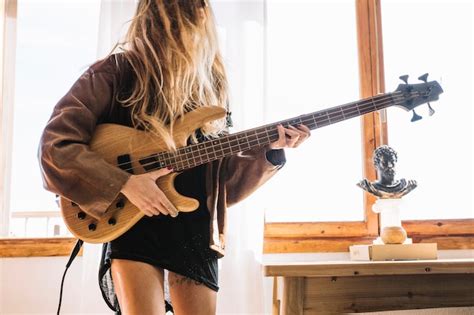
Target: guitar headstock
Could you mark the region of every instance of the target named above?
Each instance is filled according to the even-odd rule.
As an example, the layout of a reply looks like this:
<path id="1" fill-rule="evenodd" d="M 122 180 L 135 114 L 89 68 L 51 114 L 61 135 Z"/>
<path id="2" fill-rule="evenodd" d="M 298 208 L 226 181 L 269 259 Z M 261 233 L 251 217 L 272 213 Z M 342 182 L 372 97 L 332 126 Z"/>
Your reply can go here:
<path id="1" fill-rule="evenodd" d="M 411 122 L 416 121 L 421 119 L 422 117 L 416 113 L 414 109 L 420 105 L 427 103 L 429 110 L 430 116 L 434 114 L 434 111 L 429 102 L 439 100 L 439 94 L 444 92 L 437 81 L 433 81 L 427 82 L 428 73 L 427 73 L 417 78 L 425 83 L 412 84 L 408 84 L 408 75 L 400 76 L 400 79 L 406 83 L 404 84 L 400 84 L 394 93 L 395 95 L 395 105 L 399 106 L 408 111 L 413 110 L 413 116 Z"/>

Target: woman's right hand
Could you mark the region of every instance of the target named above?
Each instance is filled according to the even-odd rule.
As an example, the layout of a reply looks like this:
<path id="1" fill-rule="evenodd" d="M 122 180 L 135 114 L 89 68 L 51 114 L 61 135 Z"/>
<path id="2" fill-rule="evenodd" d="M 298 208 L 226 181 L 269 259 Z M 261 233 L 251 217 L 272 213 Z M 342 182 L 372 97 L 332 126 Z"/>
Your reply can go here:
<path id="1" fill-rule="evenodd" d="M 156 183 L 157 179 L 172 172 L 172 170 L 164 168 L 159 170 L 138 175 L 131 175 L 128 180 L 122 188 L 121 191 L 127 198 L 131 202 L 141 211 L 146 215 L 150 217 L 161 214 L 168 215 L 175 217 L 178 215 L 178 211 L 161 190 Z"/>

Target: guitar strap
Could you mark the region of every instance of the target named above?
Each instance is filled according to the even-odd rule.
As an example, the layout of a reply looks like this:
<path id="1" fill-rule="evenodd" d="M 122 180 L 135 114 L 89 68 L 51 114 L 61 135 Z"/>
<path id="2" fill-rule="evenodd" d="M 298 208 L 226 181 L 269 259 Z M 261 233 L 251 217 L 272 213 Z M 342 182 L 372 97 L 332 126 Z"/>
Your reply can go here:
<path id="1" fill-rule="evenodd" d="M 79 252 L 79 251 L 83 244 L 83 240 L 78 239 L 72 251 L 71 252 L 69 260 L 66 265 L 64 273 L 62 277 L 60 288 L 59 302 L 57 311 L 57 315 L 61 314 L 60 313 L 62 299 L 63 287 L 66 274 L 68 269 Z"/>

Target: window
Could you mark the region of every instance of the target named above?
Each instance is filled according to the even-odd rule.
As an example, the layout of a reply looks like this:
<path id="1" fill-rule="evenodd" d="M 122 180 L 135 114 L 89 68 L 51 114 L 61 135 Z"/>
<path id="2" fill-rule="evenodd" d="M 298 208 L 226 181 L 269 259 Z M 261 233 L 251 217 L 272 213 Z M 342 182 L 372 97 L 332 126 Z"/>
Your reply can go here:
<path id="1" fill-rule="evenodd" d="M 431 105 L 439 110 L 437 115 L 421 123 L 413 124 L 409 122 L 411 114 L 395 109 L 391 109 L 364 116 L 362 122 L 364 133 L 363 144 L 363 165 L 366 179 L 374 180 L 375 176 L 371 160 L 373 149 L 384 143 L 392 145 L 399 153 L 398 176 L 419 180 L 419 187 L 404 199 L 408 211 L 404 214 L 404 227 L 415 242 L 437 242 L 440 249 L 472 248 L 474 231 L 472 200 L 472 80 L 472 23 L 473 7 L 471 2 L 465 1 L 453 3 L 449 1 L 433 3 L 426 1 L 395 1 L 361 0 L 356 2 L 356 11 L 361 98 L 385 91 L 385 77 L 388 81 L 386 92 L 393 91 L 399 83 L 398 76 L 411 73 L 413 82 L 414 73 L 420 75 L 428 71 L 432 72 L 432 79 L 438 80 L 445 89 L 438 102 Z M 346 220 L 332 224 L 328 222 L 266 223 L 264 253 L 284 252 L 346 251 L 348 246 L 357 243 L 371 243 L 378 229 L 378 221 L 370 209 L 374 199 L 366 194 L 365 226 Z M 333 58 L 346 58 L 347 50 L 335 53 Z M 332 194 L 332 199 L 337 203 L 340 196 Z M 323 6 L 328 4 L 322 1 L 313 1 Z M 329 26 L 323 32 L 334 32 Z M 291 206 L 286 212 L 292 212 Z"/>
<path id="2" fill-rule="evenodd" d="M 80 75 L 96 58 L 99 10 L 100 1 L 76 1 L 65 3 L 59 2 L 19 0 L 18 4 L 16 57 L 15 68 L 15 87 L 13 113 L 13 135 L 12 148 L 10 210 L 12 215 L 9 236 L 16 237 L 20 236 L 35 237 L 59 235 L 64 236 L 69 234 L 60 217 L 54 195 L 42 189 L 42 182 L 37 159 L 37 151 L 40 135 L 56 103 L 68 90 L 72 84 Z"/>
<path id="3" fill-rule="evenodd" d="M 355 27 L 355 1 L 343 1 L 268 1 L 266 7 L 266 36 L 265 65 L 267 70 L 266 81 L 266 92 L 265 121 L 272 122 L 314 112 L 358 100 L 359 96 L 357 48 L 357 35 Z M 360 119 L 351 119 L 337 124 L 313 130 L 313 137 L 297 150 L 286 150 L 288 162 L 278 175 L 278 181 L 271 181 L 263 188 L 270 194 L 287 197 L 283 198 L 266 198 L 265 206 L 266 222 L 343 221 L 362 221 L 364 216 L 363 192 L 355 184 L 363 178 Z M 336 194 L 345 198 L 334 198 Z"/>
<path id="4" fill-rule="evenodd" d="M 403 219 L 461 219 L 473 217 L 473 201 L 472 162 L 473 136 L 472 132 L 473 76 L 472 70 L 473 60 L 472 2 L 464 1 L 454 3 L 449 1 L 440 1 L 433 3 L 417 0 L 410 3 L 390 0 L 384 0 L 382 7 L 384 38 L 385 74 L 388 82 L 395 87 L 399 75 L 411 74 L 410 83 L 418 82 L 417 76 L 430 71 L 429 80 L 437 80 L 443 87 L 444 93 L 440 95 L 440 101 L 432 104 L 436 112 L 431 118 L 428 113 L 428 107 L 424 106 L 416 112 L 425 118 L 415 123 L 410 122 L 411 115 L 399 110 L 388 113 L 388 123 L 389 142 L 399 153 L 398 169 L 401 176 L 416 179 L 419 187 L 404 199 Z M 399 23 L 402 14 L 405 22 Z M 411 34 L 402 37 L 398 34 Z M 420 35 L 424 38 L 421 42 Z"/>

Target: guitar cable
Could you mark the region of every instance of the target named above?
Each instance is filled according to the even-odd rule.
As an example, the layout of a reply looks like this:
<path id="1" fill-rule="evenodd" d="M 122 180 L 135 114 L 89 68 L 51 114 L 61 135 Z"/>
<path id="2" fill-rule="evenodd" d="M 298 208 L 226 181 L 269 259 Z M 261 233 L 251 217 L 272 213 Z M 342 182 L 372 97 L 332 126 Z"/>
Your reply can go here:
<path id="1" fill-rule="evenodd" d="M 79 252 L 83 244 L 83 240 L 79 239 L 78 239 L 70 255 L 69 260 L 66 265 L 64 273 L 62 277 L 60 288 L 59 302 L 57 311 L 57 315 L 61 314 L 60 313 L 62 298 L 64 281 L 68 269 Z"/>

